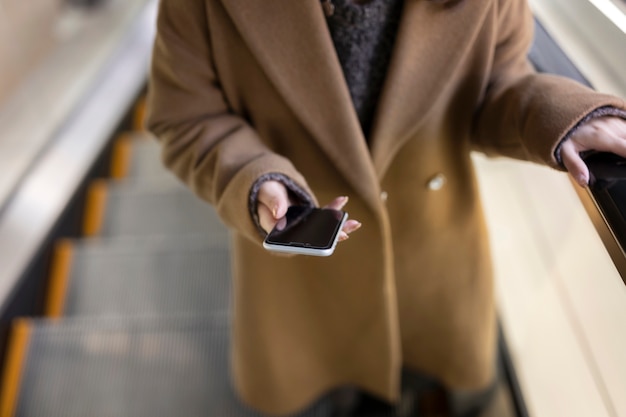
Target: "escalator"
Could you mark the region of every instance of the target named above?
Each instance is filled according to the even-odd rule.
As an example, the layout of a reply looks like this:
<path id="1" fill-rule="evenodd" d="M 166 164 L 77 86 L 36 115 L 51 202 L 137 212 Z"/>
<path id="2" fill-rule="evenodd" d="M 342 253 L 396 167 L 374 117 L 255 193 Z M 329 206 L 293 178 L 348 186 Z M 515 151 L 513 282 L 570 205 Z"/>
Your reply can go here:
<path id="1" fill-rule="evenodd" d="M 157 144 L 137 133 L 132 140 L 121 138 L 116 148 L 133 148 L 128 177 L 123 180 L 96 180 L 89 190 L 84 223 L 86 238 L 57 241 L 46 304 L 46 318 L 18 320 L 13 329 L 3 383 L 2 415 L 33 416 L 94 416 L 256 415 L 237 401 L 230 389 L 228 374 L 229 299 L 230 271 L 228 234 L 208 205 L 202 203 L 160 167 Z M 119 169 L 124 152 L 115 152 L 113 163 Z"/>

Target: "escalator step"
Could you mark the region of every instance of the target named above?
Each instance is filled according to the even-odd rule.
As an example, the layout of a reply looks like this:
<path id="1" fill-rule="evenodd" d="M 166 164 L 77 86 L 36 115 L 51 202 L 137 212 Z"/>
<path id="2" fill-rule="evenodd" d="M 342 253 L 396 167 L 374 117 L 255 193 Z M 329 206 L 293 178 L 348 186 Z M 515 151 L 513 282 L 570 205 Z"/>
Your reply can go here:
<path id="1" fill-rule="evenodd" d="M 48 317 L 87 315 L 92 316 L 161 316 L 191 314 L 199 316 L 228 311 L 230 296 L 230 263 L 228 241 L 216 242 L 204 235 L 190 235 L 176 238 L 165 236 L 146 238 L 110 238 L 76 241 L 63 241 L 59 243 L 55 255 L 46 309 Z"/>
<path id="2" fill-rule="evenodd" d="M 147 133 L 127 133 L 120 136 L 115 142 L 113 152 L 111 167 L 111 176 L 115 179 L 124 179 L 135 182 L 148 183 L 158 182 L 169 183 L 177 183 L 180 181 L 164 167 L 161 161 L 161 150 L 155 139 Z"/>
<path id="3" fill-rule="evenodd" d="M 156 184 L 149 186 L 135 184 L 110 182 L 102 180 L 93 182 L 90 188 L 87 203 L 84 227 L 85 236 L 114 236 L 206 233 L 225 240 L 229 232 L 220 221 L 212 207 L 195 196 L 188 190 L 179 186 Z"/>
<path id="4" fill-rule="evenodd" d="M 150 319 L 128 321 L 120 319 L 98 320 L 77 319 L 58 321 L 35 321 L 22 323 L 21 343 L 13 346 L 27 351 L 10 352 L 10 356 L 18 361 L 15 378 L 4 381 L 4 407 L 14 412 L 6 414 L 27 417 L 64 417 L 105 416 L 129 417 L 188 416 L 251 417 L 260 415 L 242 405 L 231 388 L 228 363 L 229 326 L 226 318 L 217 316 L 211 319 Z M 328 407 L 321 403 L 300 415 L 304 417 L 329 416 Z M 19 394 L 11 398 L 6 386 L 19 386 Z M 21 355 L 27 360 L 19 363 Z"/>
<path id="5" fill-rule="evenodd" d="M 110 416 L 123 417 L 161 416 L 262 417 L 258 414 L 241 404 L 232 389 L 229 368 L 229 325 L 227 316 L 216 315 L 209 318 L 147 318 L 135 319 L 109 318 L 105 319 L 21 320 L 14 325 L 0 399 L 1 416 L 38 417 Z M 502 417 L 514 415 L 505 387 L 501 385 L 490 408 L 476 417 Z M 296 417 L 334 417 L 328 403 L 323 399 Z M 370 417 L 395 417 L 395 413 L 383 411 L 364 414 Z"/>

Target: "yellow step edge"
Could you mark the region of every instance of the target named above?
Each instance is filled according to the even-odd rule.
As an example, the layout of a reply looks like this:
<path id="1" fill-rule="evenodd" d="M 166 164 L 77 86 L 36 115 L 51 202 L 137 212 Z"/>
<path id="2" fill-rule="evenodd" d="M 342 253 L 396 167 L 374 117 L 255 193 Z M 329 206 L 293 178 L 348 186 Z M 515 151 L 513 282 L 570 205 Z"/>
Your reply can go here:
<path id="1" fill-rule="evenodd" d="M 88 189 L 83 228 L 83 232 L 86 237 L 93 237 L 99 234 L 101 230 L 104 218 L 108 193 L 108 183 L 104 180 L 94 180 Z"/>
<path id="2" fill-rule="evenodd" d="M 67 294 L 74 251 L 73 243 L 68 238 L 58 241 L 54 249 L 50 279 L 46 302 L 45 315 L 51 318 L 60 318 L 64 313 Z"/>
<path id="3" fill-rule="evenodd" d="M 19 319 L 14 321 L 8 346 L 0 396 L 0 417 L 14 417 L 18 403 L 24 367 L 30 341 L 32 329 L 31 322 L 25 319 Z"/>
<path id="4" fill-rule="evenodd" d="M 132 128 L 136 131 L 146 131 L 145 125 L 147 109 L 147 100 L 145 96 L 138 99 L 135 105 L 133 116 L 133 124 Z"/>
<path id="5" fill-rule="evenodd" d="M 132 144 L 133 140 L 129 134 L 123 134 L 115 140 L 112 151 L 111 168 L 111 177 L 114 179 L 119 180 L 127 177 L 129 172 L 132 159 Z"/>

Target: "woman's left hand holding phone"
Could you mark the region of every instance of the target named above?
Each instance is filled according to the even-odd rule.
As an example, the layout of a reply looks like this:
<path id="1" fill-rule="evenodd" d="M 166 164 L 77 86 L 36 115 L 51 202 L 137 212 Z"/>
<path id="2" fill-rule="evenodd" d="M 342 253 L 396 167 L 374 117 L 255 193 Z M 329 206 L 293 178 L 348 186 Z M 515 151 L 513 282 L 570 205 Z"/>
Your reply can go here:
<path id="1" fill-rule="evenodd" d="M 289 197 L 288 189 L 280 182 L 271 180 L 263 183 L 260 188 L 257 198 L 257 212 L 261 227 L 268 233 L 274 228 L 276 224 L 284 218 L 288 209 L 293 203 Z M 357 230 L 361 227 L 361 223 L 353 219 L 346 221 L 339 236 L 339 242 L 348 239 L 349 234 Z M 324 207 L 341 211 L 348 201 L 348 197 L 337 197 L 330 203 Z"/>

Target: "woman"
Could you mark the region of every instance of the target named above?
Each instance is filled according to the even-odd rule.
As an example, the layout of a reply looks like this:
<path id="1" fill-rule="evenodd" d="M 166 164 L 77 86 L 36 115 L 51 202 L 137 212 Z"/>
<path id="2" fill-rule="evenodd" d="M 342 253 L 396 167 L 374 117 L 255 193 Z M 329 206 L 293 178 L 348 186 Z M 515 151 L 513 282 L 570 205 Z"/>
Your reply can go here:
<path id="1" fill-rule="evenodd" d="M 402 372 L 437 381 L 454 392 L 481 392 L 493 382 L 496 329 L 488 243 L 470 153 L 470 149 L 534 161 L 560 169 L 564 167 L 583 185 L 589 176 L 578 152 L 589 149 L 610 150 L 626 157 L 626 123 L 613 115 L 624 117 L 626 106 L 622 99 L 593 92 L 573 82 L 557 77 L 535 74 L 525 60 L 533 29 L 526 0 L 377 0 L 365 1 L 330 0 L 162 0 L 152 69 L 149 126 L 162 142 L 164 163 L 204 199 L 214 205 L 225 223 L 234 231 L 234 279 L 233 378 L 241 399 L 261 412 L 282 415 L 299 411 L 330 390 L 352 386 L 386 402 L 398 403 Z M 264 235 L 285 213 L 290 203 L 344 205 L 348 196 L 351 221 L 345 225 L 343 239 L 362 224 L 361 230 L 329 258 L 272 256 L 260 246 Z"/>

